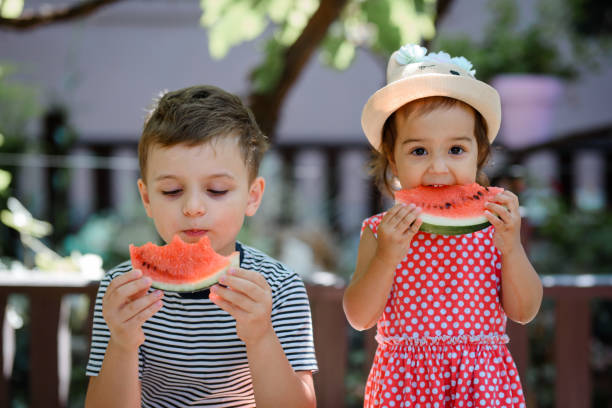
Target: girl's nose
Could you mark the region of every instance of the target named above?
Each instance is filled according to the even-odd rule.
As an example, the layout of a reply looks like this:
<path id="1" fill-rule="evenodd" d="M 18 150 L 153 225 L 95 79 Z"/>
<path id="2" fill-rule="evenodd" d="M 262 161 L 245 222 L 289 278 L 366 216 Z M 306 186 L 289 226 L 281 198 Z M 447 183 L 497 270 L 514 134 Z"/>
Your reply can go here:
<path id="1" fill-rule="evenodd" d="M 188 197 L 184 203 L 183 207 L 183 211 L 184 215 L 189 217 L 205 215 L 206 211 L 204 201 L 197 197 L 197 195 L 192 195 Z"/>
<path id="2" fill-rule="evenodd" d="M 430 172 L 438 174 L 441 173 L 445 173 L 449 170 L 448 169 L 447 165 L 443 157 L 437 156 L 438 157 L 433 157 L 430 166 Z"/>

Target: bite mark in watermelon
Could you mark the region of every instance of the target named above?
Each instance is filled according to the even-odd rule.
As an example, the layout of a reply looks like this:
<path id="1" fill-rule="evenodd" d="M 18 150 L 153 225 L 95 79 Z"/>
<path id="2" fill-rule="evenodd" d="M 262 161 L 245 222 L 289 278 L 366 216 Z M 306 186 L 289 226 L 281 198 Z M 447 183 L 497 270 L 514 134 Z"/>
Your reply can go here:
<path id="1" fill-rule="evenodd" d="M 231 267 L 239 267 L 239 252 L 235 252 L 226 257 L 215 252 L 211 246 L 209 238 L 205 236 L 196 243 L 187 243 L 181 240 L 177 235 L 168 245 L 159 246 L 150 242 L 140 246 L 129 245 L 129 250 L 133 269 L 140 269 L 144 276 L 150 277 L 153 281 L 152 287 L 168 291 L 185 292 L 193 292 L 207 288 L 217 283 L 220 277 Z"/>
<path id="2" fill-rule="evenodd" d="M 412 203 L 422 208 L 421 218 L 423 222 L 420 228 L 422 231 L 444 235 L 460 235 L 483 229 L 491 225 L 484 215 L 486 201 L 490 201 L 498 194 L 504 191 L 502 187 L 484 187 L 476 183 L 465 185 L 456 185 L 435 187 L 431 186 L 421 186 L 411 189 L 396 191 L 395 196 L 396 202 L 402 202 L 408 204 Z"/>

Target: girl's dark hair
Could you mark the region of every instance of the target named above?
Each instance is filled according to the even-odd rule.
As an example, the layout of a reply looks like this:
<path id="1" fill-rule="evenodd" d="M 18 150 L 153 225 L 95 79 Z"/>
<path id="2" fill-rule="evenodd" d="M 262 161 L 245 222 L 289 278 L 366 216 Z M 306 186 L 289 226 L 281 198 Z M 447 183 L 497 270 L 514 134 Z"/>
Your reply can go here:
<path id="1" fill-rule="evenodd" d="M 244 105 L 239 97 L 214 86 L 201 85 L 189 87 L 164 94 L 154 105 L 145 122 L 138 148 L 139 162 L 141 177 L 145 180 L 148 155 L 152 146 L 169 147 L 183 143 L 193 147 L 220 137 L 237 137 L 242 157 L 249 171 L 249 181 L 253 181 L 257 176 L 261 159 L 268 146 L 268 139 L 261 131 L 250 109 Z"/>
<path id="2" fill-rule="evenodd" d="M 381 143 L 378 150 L 373 150 L 373 157 L 369 164 L 370 173 L 374 178 L 379 190 L 384 194 L 388 194 L 393 197 L 392 175 L 390 169 L 390 160 L 393 156 L 397 134 L 395 117 L 398 112 L 407 117 L 414 114 L 423 115 L 439 108 L 449 108 L 461 104 L 474 112 L 475 122 L 475 136 L 478 148 L 477 175 L 476 180 L 479 184 L 487 186 L 489 184 L 487 176 L 482 170 L 489 158 L 491 150 L 491 145 L 487 136 L 487 125 L 482 115 L 471 106 L 457 99 L 443 96 L 433 96 L 420 99 L 407 103 L 391 114 L 384 123 Z"/>

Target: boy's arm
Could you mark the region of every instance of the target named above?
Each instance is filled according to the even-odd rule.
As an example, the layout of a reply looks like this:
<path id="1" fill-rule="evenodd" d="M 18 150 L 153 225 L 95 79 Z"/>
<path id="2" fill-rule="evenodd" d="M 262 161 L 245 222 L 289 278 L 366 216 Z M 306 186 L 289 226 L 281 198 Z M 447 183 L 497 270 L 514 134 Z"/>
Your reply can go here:
<path id="1" fill-rule="evenodd" d="M 286 357 L 282 347 L 271 325 L 269 331 L 258 341 L 247 345 L 247 355 L 252 378 L 257 407 L 316 407 L 316 401 L 312 375 L 311 371 L 294 371 Z"/>
<path id="2" fill-rule="evenodd" d="M 151 285 L 151 279 L 143 277 L 141 272 L 132 270 L 112 280 L 108 286 L 102 302 L 102 313 L 111 334 L 104 355 L 102 365 L 97 377 L 90 377 L 85 404 L 86 408 L 105 407 L 141 407 L 140 386 L 138 378 L 138 349 L 145 339 L 142 324 L 160 309 L 162 305 L 161 299 L 162 295 L 161 290 L 146 294 Z"/>
<path id="3" fill-rule="evenodd" d="M 272 303 L 271 289 L 263 276 L 256 272 L 242 269 L 231 269 L 220 281 L 225 287 L 218 285 L 212 287 L 209 299 L 236 319 L 237 334 L 245 342 L 257 407 L 316 407 L 316 401 L 312 376 L 309 371 L 294 371 L 273 328 L 271 319 Z"/>
<path id="4" fill-rule="evenodd" d="M 393 282 L 396 268 L 408 250 L 411 240 L 420 227 L 422 221 L 418 216 L 421 210 L 412 205 L 395 204 L 384 216 L 378 228 L 378 241 L 370 229 L 366 227 L 363 233 L 359 244 L 356 268 L 343 297 L 343 308 L 348 321 L 356 330 L 364 330 L 374 326 L 384 310 Z"/>
<path id="5" fill-rule="evenodd" d="M 496 196 L 493 202 L 487 202 L 485 215 L 495 228 L 494 241 L 502 256 L 501 263 L 501 302 L 507 316 L 514 321 L 525 324 L 532 320 L 538 312 L 542 301 L 543 291 L 542 284 L 538 275 L 528 259 L 520 239 L 520 232 L 521 220 L 518 197 L 510 191 L 504 191 Z"/>
<path id="6" fill-rule="evenodd" d="M 138 378 L 138 351 L 132 352 L 122 350 L 114 345 L 112 338 L 108 345 L 101 370 L 97 377 L 90 377 L 85 404 L 85 408 L 106 407 L 141 407 L 140 392 L 140 386 Z"/>

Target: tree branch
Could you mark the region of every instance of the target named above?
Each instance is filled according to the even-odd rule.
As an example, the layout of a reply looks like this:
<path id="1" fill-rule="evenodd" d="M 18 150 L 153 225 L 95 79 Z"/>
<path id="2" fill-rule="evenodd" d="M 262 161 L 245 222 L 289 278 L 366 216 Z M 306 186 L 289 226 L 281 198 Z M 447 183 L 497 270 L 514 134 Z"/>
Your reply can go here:
<path id="1" fill-rule="evenodd" d="M 99 9 L 124 0 L 88 0 L 68 6 L 62 6 L 49 9 L 43 8 L 36 11 L 27 11 L 17 18 L 8 18 L 0 17 L 0 29 L 22 30 L 28 30 L 51 24 L 73 20 L 87 16 L 99 10 Z"/>
<path id="2" fill-rule="evenodd" d="M 273 141 L 281 108 L 288 92 L 292 87 L 305 67 L 312 55 L 326 35 L 329 27 L 339 16 L 348 0 L 321 0 L 318 8 L 312 16 L 298 39 L 285 51 L 284 60 L 284 67 L 276 86 L 270 91 L 266 93 L 251 92 L 248 98 L 250 106 L 263 132 Z"/>
<path id="3" fill-rule="evenodd" d="M 436 5 L 436 13 L 434 23 L 437 31 L 437 29 L 445 16 L 454 2 L 454 0 L 437 0 Z M 431 44 L 431 40 L 423 41 L 423 46 L 429 49 Z"/>

